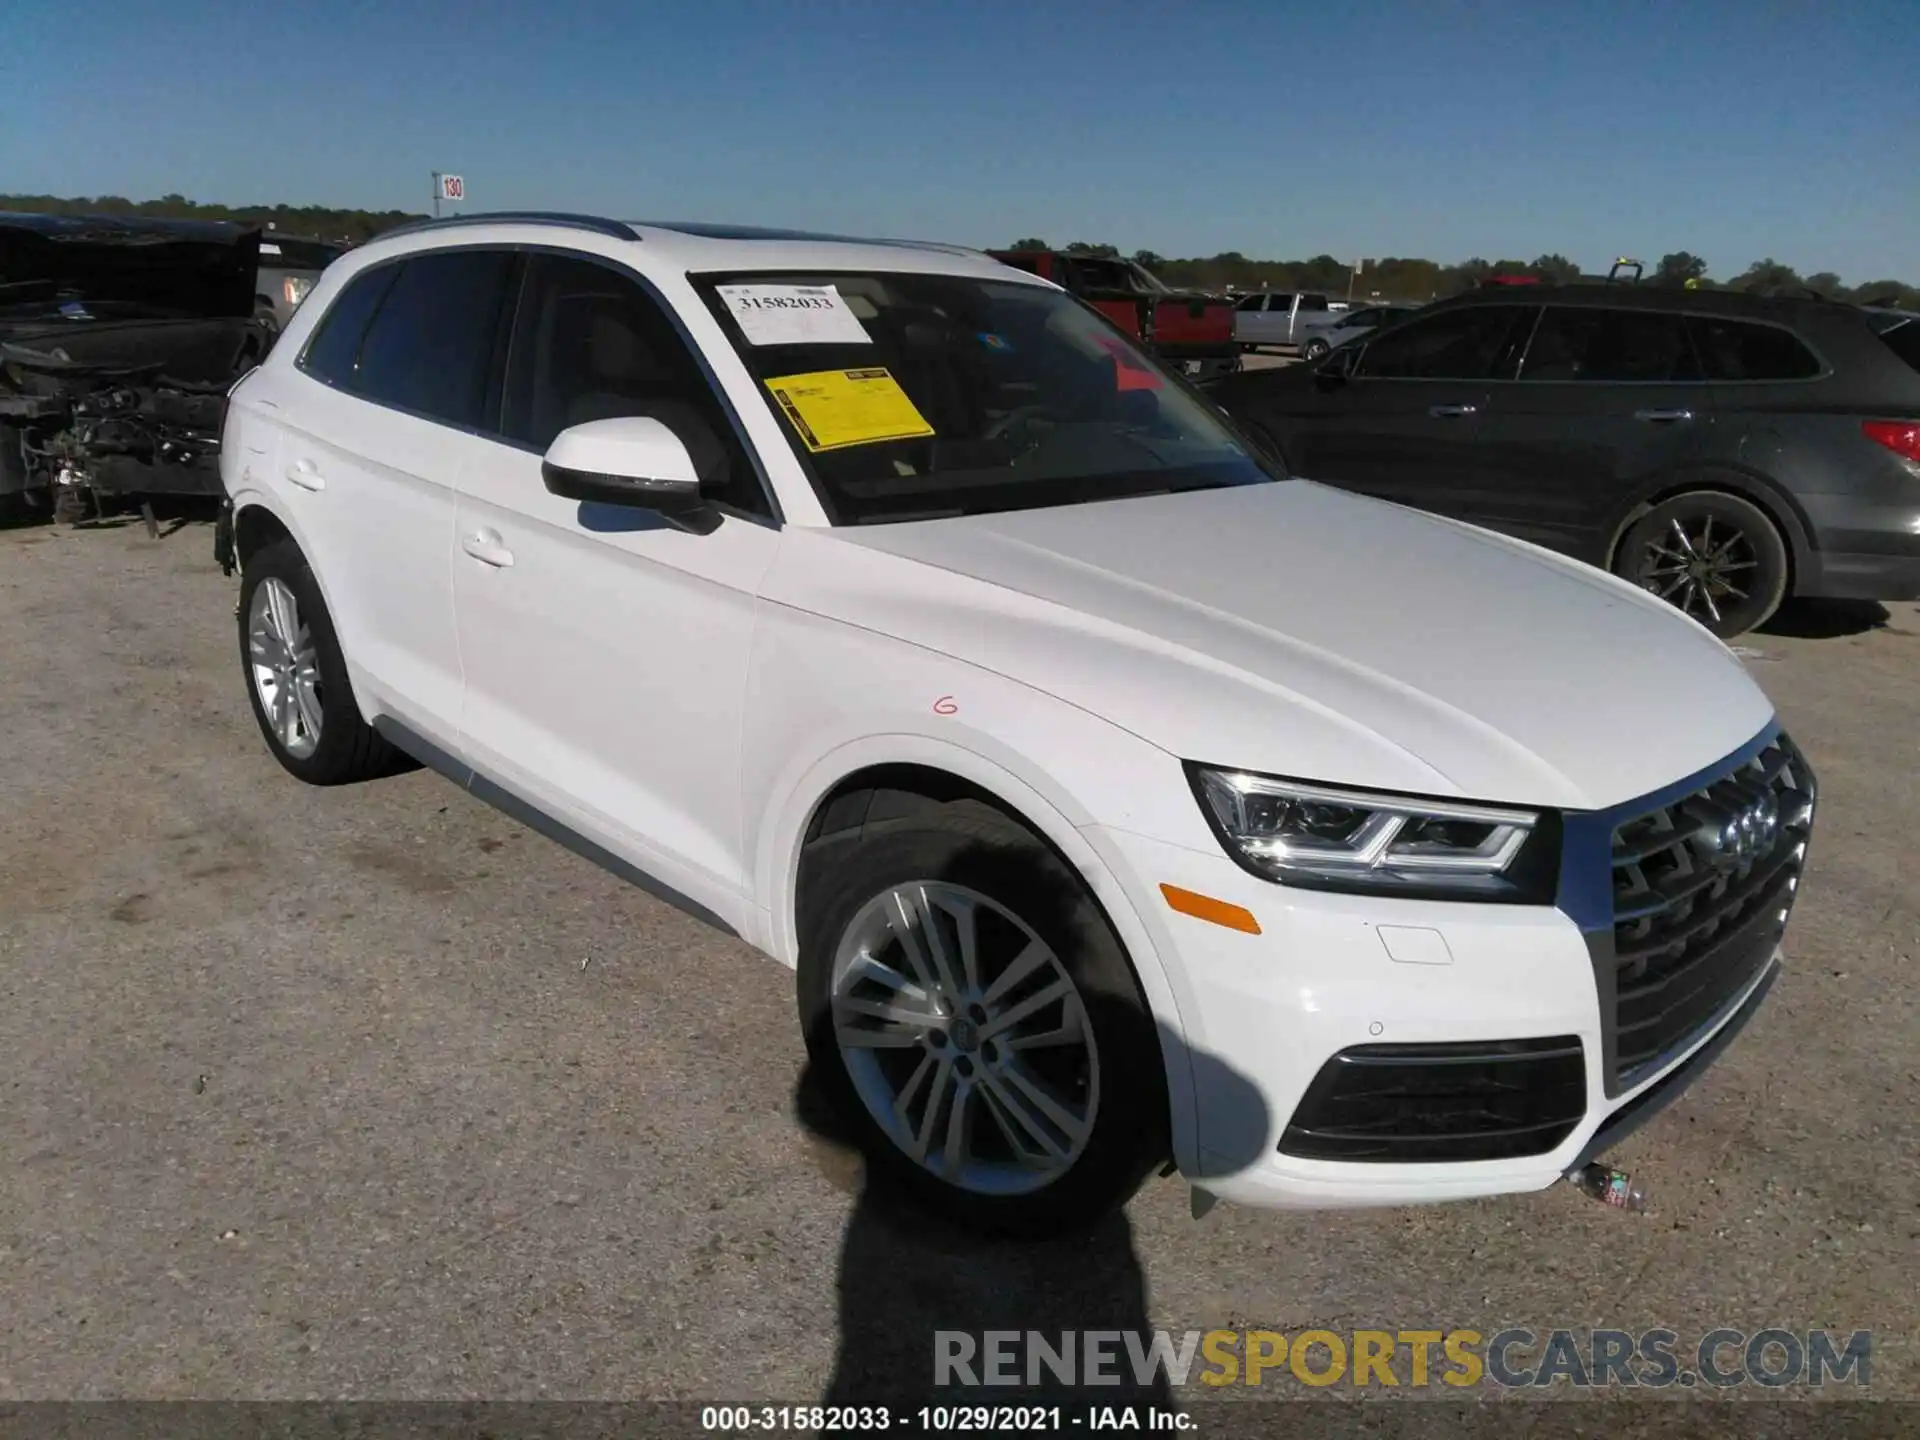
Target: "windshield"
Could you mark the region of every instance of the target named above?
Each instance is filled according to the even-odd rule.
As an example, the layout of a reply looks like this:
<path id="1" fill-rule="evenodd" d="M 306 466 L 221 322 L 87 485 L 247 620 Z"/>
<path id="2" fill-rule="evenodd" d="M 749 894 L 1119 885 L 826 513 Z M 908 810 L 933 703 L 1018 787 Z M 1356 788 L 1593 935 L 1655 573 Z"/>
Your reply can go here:
<path id="1" fill-rule="evenodd" d="M 702 278 L 699 289 L 766 395 L 835 524 L 859 524 L 975 514 L 1261 482 L 1277 478 L 1246 451 L 1197 396 L 1092 309 L 1046 285 L 948 275 L 761 274 Z"/>

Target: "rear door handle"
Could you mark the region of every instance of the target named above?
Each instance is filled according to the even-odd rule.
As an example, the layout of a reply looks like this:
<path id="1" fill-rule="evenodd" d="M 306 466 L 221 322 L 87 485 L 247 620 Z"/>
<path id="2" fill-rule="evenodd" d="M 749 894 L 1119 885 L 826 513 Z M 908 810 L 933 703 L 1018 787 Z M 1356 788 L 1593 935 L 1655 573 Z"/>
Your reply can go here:
<path id="1" fill-rule="evenodd" d="M 1461 403 L 1457 404 L 1439 404 L 1429 407 L 1429 415 L 1434 418 L 1462 418 L 1471 416 L 1477 413 L 1479 406 L 1471 403 Z"/>
<path id="2" fill-rule="evenodd" d="M 1633 417 L 1638 421 L 1649 423 L 1671 423 L 1689 421 L 1694 418 L 1692 410 L 1683 408 L 1646 408 L 1635 411 Z"/>
<path id="3" fill-rule="evenodd" d="M 311 460 L 301 459 L 286 469 L 285 474 L 288 481 L 304 489 L 316 492 L 324 490 L 325 480 Z"/>
<path id="4" fill-rule="evenodd" d="M 514 563 L 512 551 L 507 548 L 498 532 L 487 527 L 462 537 L 462 547 L 466 554 L 485 564 L 497 568 L 510 568 Z"/>

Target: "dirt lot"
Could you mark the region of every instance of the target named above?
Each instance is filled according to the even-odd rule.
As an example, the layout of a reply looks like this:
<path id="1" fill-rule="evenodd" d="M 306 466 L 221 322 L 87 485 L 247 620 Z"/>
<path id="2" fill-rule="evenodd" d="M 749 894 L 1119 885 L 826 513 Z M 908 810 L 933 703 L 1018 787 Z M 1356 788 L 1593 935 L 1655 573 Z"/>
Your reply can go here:
<path id="1" fill-rule="evenodd" d="M 1622 1217 L 1564 1187 L 1496 1202 L 1358 1214 L 1272 1214 L 1222 1208 L 1196 1224 L 1177 1182 L 1154 1182 L 1121 1222 L 1086 1240 L 1027 1252 L 983 1247 L 924 1229 L 861 1189 L 860 1171 L 795 1097 L 801 1062 L 787 973 L 504 819 L 427 772 L 328 793 L 299 788 L 274 765 L 253 729 L 233 654 L 233 585 L 213 567 L 208 526 L 198 520 L 155 542 L 140 527 L 0 532 L 0 1081 L 0 1397 L 628 1396 L 811 1401 L 893 1373 L 927 1375 L 934 1328 L 1536 1327 L 1873 1329 L 1873 1395 L 1919 1397 L 1920 1101 L 1920 610 L 1797 613 L 1749 659 L 1824 779 L 1823 818 L 1783 977 L 1755 1024 L 1698 1086 L 1618 1155 L 1651 1183 L 1653 1213 Z"/>

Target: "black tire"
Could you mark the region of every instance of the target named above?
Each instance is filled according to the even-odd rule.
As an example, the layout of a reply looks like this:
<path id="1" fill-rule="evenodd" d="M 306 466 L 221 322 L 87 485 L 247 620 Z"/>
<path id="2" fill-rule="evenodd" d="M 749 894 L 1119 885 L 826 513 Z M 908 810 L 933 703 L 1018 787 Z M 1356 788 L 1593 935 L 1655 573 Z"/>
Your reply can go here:
<path id="1" fill-rule="evenodd" d="M 1779 527 L 1757 504 L 1729 492 L 1700 490 L 1673 496 L 1650 508 L 1630 525 L 1615 551 L 1614 573 L 1679 607 L 1725 641 L 1759 627 L 1772 617 L 1787 594 L 1790 576 L 1790 551 Z"/>
<path id="2" fill-rule="evenodd" d="M 1323 339 L 1314 339 L 1307 342 L 1302 349 L 1303 359 L 1310 361 L 1319 359 L 1329 353 L 1331 348 L 1329 344 Z"/>
<path id="3" fill-rule="evenodd" d="M 243 681 L 256 720 L 272 754 L 291 775 L 312 785 L 342 785 L 389 773 L 403 764 L 399 753 L 363 720 L 354 697 L 337 636 L 318 586 L 303 555 L 292 540 L 282 540 L 257 550 L 244 567 L 237 612 L 239 649 Z M 299 607 L 299 616 L 311 638 L 318 677 L 316 692 L 321 714 L 317 746 L 307 755 L 293 754 L 272 726 L 254 678 L 249 625 L 257 590 L 269 579 L 279 579 L 292 593 Z"/>
<path id="4" fill-rule="evenodd" d="M 880 792 L 918 807 L 902 818 L 862 823 L 811 841 L 802 859 L 797 1000 L 814 1079 L 868 1160 L 868 1177 L 969 1230 L 1035 1239 L 1090 1227 L 1125 1203 L 1169 1152 L 1166 1089 L 1157 1029 L 1118 939 L 1086 887 L 1050 849 L 1002 813 L 976 800 L 939 803 Z M 1050 947 L 1076 989 L 1091 1036 L 1096 1101 L 1085 1145 L 1068 1169 L 1039 1188 L 1016 1194 L 988 1194 L 947 1181 L 912 1159 L 881 1127 L 860 1097 L 834 1032 L 832 973 L 842 935 L 871 902 L 915 881 L 964 887 L 1010 910 Z"/>

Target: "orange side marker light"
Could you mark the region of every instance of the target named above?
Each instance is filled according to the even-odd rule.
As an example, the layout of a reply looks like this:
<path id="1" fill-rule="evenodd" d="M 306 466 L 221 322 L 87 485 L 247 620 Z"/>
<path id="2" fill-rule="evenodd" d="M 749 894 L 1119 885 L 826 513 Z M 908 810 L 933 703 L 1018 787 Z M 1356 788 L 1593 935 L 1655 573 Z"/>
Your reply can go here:
<path id="1" fill-rule="evenodd" d="M 1262 933 L 1258 921 L 1250 911 L 1240 906 L 1188 890 L 1163 883 L 1160 888 L 1169 906 L 1176 911 L 1234 930 L 1253 935 Z"/>

